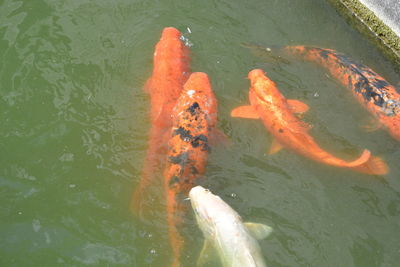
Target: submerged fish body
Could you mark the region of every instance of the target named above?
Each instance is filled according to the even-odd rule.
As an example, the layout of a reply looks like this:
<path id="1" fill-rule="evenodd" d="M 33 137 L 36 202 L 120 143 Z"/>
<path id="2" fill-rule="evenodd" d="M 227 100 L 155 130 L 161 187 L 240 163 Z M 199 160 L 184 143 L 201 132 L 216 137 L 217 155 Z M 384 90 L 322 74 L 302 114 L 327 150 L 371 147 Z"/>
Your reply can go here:
<path id="1" fill-rule="evenodd" d="M 382 77 L 367 66 L 357 63 L 348 57 L 333 50 L 324 48 L 300 46 L 288 46 L 283 49 L 286 53 L 300 57 L 307 60 L 315 62 L 324 67 L 329 71 L 332 76 L 345 86 L 350 89 L 358 100 L 371 114 L 375 116 L 380 124 L 386 127 L 392 137 L 397 140 L 400 140 L 400 91 L 390 84 Z"/>
<path id="2" fill-rule="evenodd" d="M 180 39 L 181 33 L 176 29 L 172 27 L 168 27 L 163 29 L 162 35 L 155 48 L 153 63 L 153 71 L 145 86 L 145 91 L 149 94 L 151 107 L 150 111 L 151 127 L 149 135 L 148 148 L 145 158 L 140 182 L 132 197 L 131 204 L 131 208 L 134 213 L 139 214 L 144 211 L 142 205 L 145 202 L 143 198 L 152 194 L 146 194 L 145 192 L 154 180 L 157 172 L 165 165 L 165 159 L 166 143 L 169 137 L 172 124 L 171 114 L 174 106 L 178 98 L 189 75 L 189 50 Z"/>
<path id="3" fill-rule="evenodd" d="M 179 266 L 180 255 L 182 248 L 183 239 L 178 230 L 182 224 L 182 220 L 185 216 L 187 204 L 183 202 L 189 191 L 195 184 L 197 179 L 204 174 L 210 149 L 209 142 L 215 129 L 217 121 L 217 101 L 212 90 L 208 77 L 205 73 L 196 72 L 192 74 L 184 85 L 184 89 L 176 103 L 172 113 L 173 127 L 172 125 L 171 137 L 168 143 L 168 149 L 167 162 L 164 173 L 167 211 L 167 216 L 170 242 L 173 250 L 174 259 L 173 266 Z"/>
<path id="4" fill-rule="evenodd" d="M 278 151 L 283 147 L 289 148 L 299 154 L 319 162 L 329 165 L 345 168 L 349 168 L 360 172 L 369 174 L 382 175 L 387 173 L 388 169 L 383 160 L 377 157 L 372 156 L 368 150 L 365 150 L 359 158 L 353 161 L 349 162 L 336 157 L 327 152 L 320 147 L 309 134 L 310 126 L 298 118 L 295 114 L 305 112 L 309 107 L 297 100 L 287 100 L 279 91 L 275 83 L 265 76 L 262 70 L 257 69 L 249 72 L 249 78 L 251 82 L 249 97 L 251 105 L 236 108 L 231 113 L 232 117 L 255 118 L 260 118 L 268 130 L 275 138 L 270 153 L 274 153 Z"/>
<path id="5" fill-rule="evenodd" d="M 164 128 L 170 128 L 172 124 L 171 117 L 172 110 L 182 90 L 184 84 L 190 75 L 189 70 L 189 48 L 181 41 L 181 33 L 176 29 L 172 27 L 168 27 L 163 30 L 160 40 L 155 47 L 153 72 L 152 75 L 146 83 L 145 90 L 149 93 L 151 101 L 151 120 L 154 125 Z"/>
<path id="6" fill-rule="evenodd" d="M 198 261 L 204 263 L 209 256 L 216 252 L 222 262 L 223 266 L 236 267 L 242 266 L 251 267 L 255 266 L 260 267 L 266 266 L 260 247 L 256 239 L 260 239 L 264 238 L 271 232 L 271 228 L 263 224 L 249 223 L 243 223 L 241 218 L 237 212 L 233 209 L 219 197 L 213 194 L 208 190 L 200 186 L 193 187 L 189 194 L 190 201 L 199 227 L 202 230 L 205 240 L 204 246 Z"/>

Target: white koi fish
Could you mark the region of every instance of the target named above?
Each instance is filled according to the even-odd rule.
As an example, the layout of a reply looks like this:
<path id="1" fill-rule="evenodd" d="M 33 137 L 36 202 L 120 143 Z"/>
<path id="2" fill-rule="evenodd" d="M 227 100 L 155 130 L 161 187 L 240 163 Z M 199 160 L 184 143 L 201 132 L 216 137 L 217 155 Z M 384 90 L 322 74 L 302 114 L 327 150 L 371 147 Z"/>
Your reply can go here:
<path id="1" fill-rule="evenodd" d="M 267 237 L 272 230 L 269 226 L 256 223 L 243 223 L 239 214 L 235 211 L 219 197 L 213 194 L 208 190 L 200 186 L 196 186 L 190 190 L 189 196 L 196 218 L 198 224 L 205 238 L 205 242 L 198 261 L 198 265 L 203 265 L 211 254 L 217 252 L 223 266 L 236 267 L 254 267 L 265 267 L 266 265 L 257 240 Z"/>

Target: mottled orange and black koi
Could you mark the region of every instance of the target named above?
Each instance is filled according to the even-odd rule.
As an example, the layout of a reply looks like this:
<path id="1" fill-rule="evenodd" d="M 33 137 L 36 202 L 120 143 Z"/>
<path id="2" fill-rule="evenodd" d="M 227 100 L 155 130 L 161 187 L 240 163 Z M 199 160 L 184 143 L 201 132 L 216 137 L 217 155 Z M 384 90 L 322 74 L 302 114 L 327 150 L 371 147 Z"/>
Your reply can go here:
<path id="1" fill-rule="evenodd" d="M 167 210 L 167 217 L 169 228 L 169 236 L 174 258 L 173 266 L 179 266 L 179 261 L 182 247 L 183 239 L 178 230 L 182 224 L 187 204 L 183 200 L 188 197 L 188 193 L 192 187 L 196 185 L 196 180 L 204 174 L 210 149 L 210 140 L 215 130 L 217 119 L 217 101 L 211 88 L 207 74 L 198 72 L 191 75 L 185 84 L 182 93 L 177 102 L 172 113 L 173 126 L 171 138 L 168 143 L 168 153 L 167 164 L 164 172 Z"/>
<path id="2" fill-rule="evenodd" d="M 381 125 L 384 125 L 394 139 L 400 140 L 400 90 L 389 84 L 385 79 L 368 67 L 362 64 L 357 63 L 348 57 L 331 49 L 320 48 L 316 47 L 296 46 L 289 46 L 284 48 L 285 52 L 319 64 L 329 70 L 330 74 L 334 77 L 341 83 L 351 90 L 358 100 L 370 113 L 376 117 Z"/>

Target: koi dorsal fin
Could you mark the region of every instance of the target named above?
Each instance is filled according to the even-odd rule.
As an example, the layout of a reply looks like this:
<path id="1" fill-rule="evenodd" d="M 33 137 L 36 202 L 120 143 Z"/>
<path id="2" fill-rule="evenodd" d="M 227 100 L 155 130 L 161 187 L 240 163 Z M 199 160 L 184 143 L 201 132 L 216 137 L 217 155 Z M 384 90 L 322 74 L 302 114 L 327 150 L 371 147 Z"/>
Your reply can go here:
<path id="1" fill-rule="evenodd" d="M 252 119 L 258 119 L 260 118 L 258 114 L 254 108 L 250 105 L 246 106 L 240 106 L 236 108 L 231 111 L 231 117 L 236 117 Z"/>

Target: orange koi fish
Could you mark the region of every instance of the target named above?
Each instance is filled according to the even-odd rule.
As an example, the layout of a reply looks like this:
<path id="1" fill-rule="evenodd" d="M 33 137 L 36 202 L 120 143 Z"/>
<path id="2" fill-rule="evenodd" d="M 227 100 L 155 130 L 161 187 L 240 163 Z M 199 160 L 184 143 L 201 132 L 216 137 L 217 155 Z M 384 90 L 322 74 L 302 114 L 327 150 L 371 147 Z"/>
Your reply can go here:
<path id="1" fill-rule="evenodd" d="M 147 153 L 144 162 L 140 184 L 133 194 L 131 205 L 131 209 L 136 213 L 142 212 L 141 206 L 143 202 L 144 192 L 154 179 L 156 171 L 165 165 L 165 157 L 166 149 L 165 144 L 169 138 L 170 131 L 172 126 L 171 114 L 174 106 L 183 88 L 183 86 L 189 76 L 189 50 L 180 39 L 181 33 L 176 29 L 172 27 L 168 27 L 163 30 L 161 38 L 155 47 L 153 73 L 146 83 L 145 90 L 149 93 L 151 106 L 150 114 L 151 120 L 151 127 L 149 137 L 149 143 Z"/>
<path id="2" fill-rule="evenodd" d="M 334 77 L 342 84 L 350 89 L 358 100 L 377 120 L 377 126 L 384 126 L 395 140 L 400 140 L 400 90 L 391 85 L 383 78 L 367 66 L 355 62 L 346 56 L 333 50 L 315 47 L 295 46 L 284 47 L 284 51 L 290 54 L 302 57 L 303 58 L 318 63 L 327 69 L 333 77 Z"/>
<path id="3" fill-rule="evenodd" d="M 277 152 L 283 147 L 289 148 L 299 154 L 321 163 L 339 167 L 352 169 L 356 171 L 368 174 L 381 175 L 388 173 L 388 168 L 384 161 L 377 157 L 371 156 L 370 151 L 364 150 L 362 154 L 358 159 L 349 162 L 336 157 L 320 148 L 313 138 L 308 133 L 310 126 L 298 118 L 294 113 L 302 113 L 308 110 L 308 106 L 297 100 L 287 100 L 279 91 L 275 83 L 265 76 L 263 70 L 257 69 L 250 72 L 248 76 L 251 82 L 249 97 L 251 105 L 238 107 L 231 112 L 231 117 L 237 117 L 257 119 L 261 118 L 266 128 L 271 132 L 275 139 L 270 150 L 270 154 Z"/>
<path id="4" fill-rule="evenodd" d="M 185 85 L 183 91 L 176 104 L 172 113 L 173 124 L 171 138 L 168 143 L 168 153 L 167 164 L 164 173 L 167 210 L 167 217 L 169 228 L 169 236 L 174 258 L 173 266 L 179 266 L 179 261 L 183 243 L 183 239 L 178 230 L 182 224 L 185 212 L 190 202 L 183 203 L 183 200 L 188 197 L 188 193 L 192 187 L 196 186 L 196 180 L 204 174 L 210 148 L 209 143 L 216 130 L 217 116 L 217 101 L 212 90 L 207 74 L 199 72 L 192 73 Z"/>

